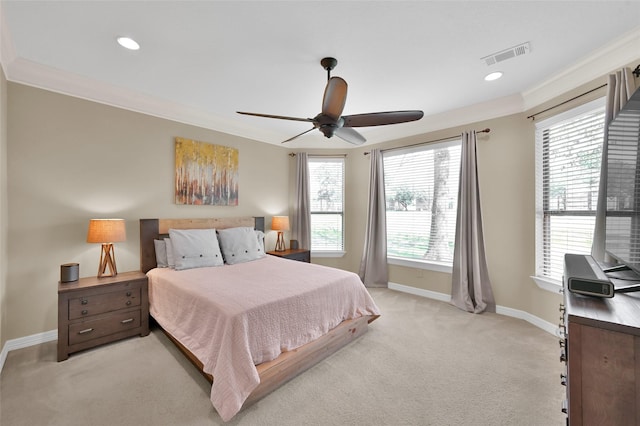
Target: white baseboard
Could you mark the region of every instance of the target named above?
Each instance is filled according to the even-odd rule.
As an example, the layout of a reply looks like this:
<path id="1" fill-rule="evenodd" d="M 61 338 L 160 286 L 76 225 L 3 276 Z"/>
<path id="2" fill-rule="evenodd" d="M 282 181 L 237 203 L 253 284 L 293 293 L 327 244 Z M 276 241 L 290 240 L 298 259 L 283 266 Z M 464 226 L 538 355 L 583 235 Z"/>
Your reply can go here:
<path id="1" fill-rule="evenodd" d="M 57 330 L 51 330 L 46 332 L 36 334 L 16 339 L 8 340 L 5 344 L 0 353 L 0 373 L 2 370 L 5 362 L 8 355 L 9 351 L 15 350 L 31 346 L 57 340 Z"/>
<path id="2" fill-rule="evenodd" d="M 9 351 L 57 340 L 57 329 L 45 332 L 7 341 L 0 353 L 0 372 L 1 372 Z M 527 312 L 506 307 L 500 306 L 496 306 L 496 313 L 524 320 L 541 329 L 557 337 L 557 326 L 539 318 Z M 450 295 L 395 283 L 389 282 L 389 289 L 446 302 L 450 302 Z"/>
<path id="3" fill-rule="evenodd" d="M 502 315 L 508 316 L 524 320 L 541 329 L 557 337 L 558 326 L 548 322 L 527 312 L 511 308 L 500 306 L 496 306 L 496 313 Z M 389 289 L 437 300 L 445 302 L 450 302 L 451 296 L 447 294 L 422 289 L 410 286 L 389 282 Z"/>

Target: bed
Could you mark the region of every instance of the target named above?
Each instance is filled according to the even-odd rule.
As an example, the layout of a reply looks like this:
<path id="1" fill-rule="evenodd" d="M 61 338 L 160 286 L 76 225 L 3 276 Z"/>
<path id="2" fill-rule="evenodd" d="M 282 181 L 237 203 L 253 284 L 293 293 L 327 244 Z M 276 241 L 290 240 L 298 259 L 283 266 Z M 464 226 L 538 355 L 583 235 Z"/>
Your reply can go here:
<path id="1" fill-rule="evenodd" d="M 215 228 L 221 246 L 228 246 L 227 233 L 252 230 L 264 231 L 264 218 L 258 217 L 208 219 L 140 219 L 141 270 L 149 277 L 150 314 L 165 333 L 212 384 L 211 402 L 223 420 L 228 421 L 244 407 L 257 400 L 365 333 L 369 323 L 379 316 L 378 309 L 356 274 L 332 268 L 265 255 L 263 246 L 257 248 L 263 253 L 249 261 L 241 260 L 220 266 L 162 268 L 157 266 L 156 247 L 171 234 L 174 246 L 179 240 L 180 233 L 206 233 Z M 231 259 L 230 250 L 220 249 L 226 259 Z"/>

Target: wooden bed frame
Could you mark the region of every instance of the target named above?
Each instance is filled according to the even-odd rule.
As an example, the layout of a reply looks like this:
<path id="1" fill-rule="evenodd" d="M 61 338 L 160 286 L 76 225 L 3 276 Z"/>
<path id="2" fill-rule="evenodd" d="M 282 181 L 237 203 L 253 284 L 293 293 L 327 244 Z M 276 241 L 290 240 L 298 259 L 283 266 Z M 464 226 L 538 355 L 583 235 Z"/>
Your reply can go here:
<path id="1" fill-rule="evenodd" d="M 377 315 L 370 315 L 343 322 L 323 336 L 294 350 L 282 353 L 279 357 L 273 360 L 256 366 L 260 379 L 260 383 L 249 396 L 243 405 L 245 407 L 258 400 L 291 379 L 329 356 L 367 332 L 369 323 L 376 319 Z M 170 229 L 223 229 L 242 226 L 249 226 L 264 232 L 264 217 L 241 217 L 237 218 L 188 219 L 140 219 L 140 253 L 141 270 L 146 273 L 151 269 L 156 267 L 156 262 L 154 240 L 168 235 Z M 162 330 L 211 383 L 215 378 L 203 371 L 203 365 L 200 360 L 165 330 Z"/>

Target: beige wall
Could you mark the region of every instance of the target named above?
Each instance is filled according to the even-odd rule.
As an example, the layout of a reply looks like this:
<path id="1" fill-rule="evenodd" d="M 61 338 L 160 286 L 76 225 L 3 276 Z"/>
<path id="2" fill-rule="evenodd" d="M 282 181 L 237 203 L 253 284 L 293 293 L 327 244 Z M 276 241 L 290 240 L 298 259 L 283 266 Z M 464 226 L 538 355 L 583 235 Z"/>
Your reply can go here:
<path id="1" fill-rule="evenodd" d="M 8 255 L 0 259 L 0 308 L 0 342 L 56 329 L 56 294 L 60 263 L 79 262 L 81 276 L 96 275 L 99 247 L 85 243 L 88 219 L 96 217 L 121 217 L 127 220 L 128 242 L 116 244 L 118 269 L 122 271 L 138 269 L 139 255 L 137 219 L 144 217 L 185 217 L 265 215 L 269 225 L 270 215 L 287 213 L 295 159 L 287 154 L 296 150 L 294 145 L 283 148 L 115 108 L 13 83 L 2 80 L 2 101 L 0 115 L 8 125 L 8 136 L 0 141 L 8 150 L 0 165 L 8 172 L 8 193 L 2 199 L 5 210 L 0 209 L 0 223 Z M 447 137 L 469 130 L 491 127 L 491 134 L 479 136 L 478 157 L 487 259 L 497 305 L 526 312 L 555 324 L 560 295 L 539 289 L 530 277 L 535 268 L 535 181 L 534 176 L 535 154 L 534 122 L 527 115 L 568 99 L 602 83 L 603 77 L 526 112 L 381 144 L 375 147 L 383 149 Z M 236 207 L 176 206 L 172 199 L 175 136 L 236 147 L 240 150 L 240 205 Z M 320 154 L 346 154 L 345 256 L 337 259 L 313 258 L 314 262 L 358 272 L 362 251 L 365 225 L 370 157 L 363 155 L 372 146 L 348 150 L 308 150 Z M 389 281 L 417 288 L 450 294 L 450 274 L 426 271 L 391 265 Z M 605 94 L 602 90 L 555 109 L 554 114 Z M 268 249 L 273 247 L 275 236 L 268 232 Z"/>
<path id="2" fill-rule="evenodd" d="M 3 310 L 3 339 L 8 340 L 57 329 L 57 286 L 61 263 L 79 262 L 81 276 L 96 276 L 99 257 L 99 246 L 85 243 L 89 218 L 119 217 L 126 219 L 127 242 L 115 244 L 118 271 L 139 269 L 138 219 L 153 217 L 189 217 L 266 216 L 287 213 L 288 199 L 288 152 L 283 148 L 107 106 L 14 83 L 8 83 L 8 195 L 9 201 L 8 262 L 9 266 Z M 181 206 L 173 204 L 174 138 L 177 136 L 239 148 L 240 161 L 239 207 Z M 267 248 L 274 246 L 275 236 L 268 232 Z"/>
<path id="3" fill-rule="evenodd" d="M 475 123 L 349 151 L 346 163 L 347 170 L 346 207 L 346 239 L 347 255 L 340 259 L 312 259 L 316 262 L 358 272 L 364 239 L 369 169 L 369 159 L 363 153 L 373 148 L 387 148 L 434 140 L 459 134 L 463 131 L 478 130 L 490 127 L 491 133 L 478 135 L 478 164 L 485 242 L 489 272 L 497 305 L 526 312 L 553 324 L 558 321 L 558 306 L 562 299 L 560 295 L 539 288 L 530 277 L 535 274 L 535 122 L 527 116 L 571 99 L 605 83 L 606 75 L 523 113 Z M 427 271 L 401 266 L 389 265 L 389 282 L 446 294 L 451 293 L 451 275 L 447 273 Z M 605 95 L 605 89 L 600 89 L 538 116 L 538 120 L 567 110 Z M 628 65 L 632 69 L 637 65 L 637 61 Z"/>
<path id="4" fill-rule="evenodd" d="M 7 323 L 6 319 L 6 282 L 8 261 L 7 260 L 8 209 L 7 202 L 7 82 L 2 68 L 0 66 L 0 348 L 3 348 L 6 340 L 6 334 L 4 331 Z"/>
<path id="5" fill-rule="evenodd" d="M 382 149 L 433 140 L 459 134 L 463 131 L 490 128 L 490 134 L 478 134 L 478 153 L 479 175 L 488 266 L 497 305 L 527 312 L 552 323 L 557 320 L 557 312 L 560 296 L 538 288 L 530 277 L 534 273 L 535 261 L 535 148 L 534 125 L 523 113 L 467 125 L 386 143 L 375 146 Z M 314 262 L 340 267 L 358 272 L 364 239 L 369 169 L 369 157 L 363 154 L 373 147 L 349 150 L 346 163 L 346 241 L 347 255 L 341 259 L 321 259 L 313 258 Z M 390 282 L 450 295 L 451 289 L 451 274 L 429 271 L 401 266 L 389 265 Z"/>

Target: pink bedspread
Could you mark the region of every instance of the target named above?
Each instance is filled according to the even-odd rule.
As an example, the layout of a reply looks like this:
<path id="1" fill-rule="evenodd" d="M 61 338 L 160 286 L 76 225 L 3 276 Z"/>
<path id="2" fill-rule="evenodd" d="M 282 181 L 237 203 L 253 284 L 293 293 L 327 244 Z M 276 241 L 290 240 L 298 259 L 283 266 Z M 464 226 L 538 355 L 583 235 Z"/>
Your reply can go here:
<path id="1" fill-rule="evenodd" d="M 342 270 L 269 256 L 257 260 L 239 264 L 179 271 L 157 268 L 148 272 L 150 312 L 159 324 L 195 355 L 204 364 L 204 371 L 214 376 L 211 392 L 211 402 L 225 422 L 230 419 L 241 409 L 243 403 L 260 381 L 255 365 L 277 358 L 282 353 L 299 347 L 325 334 L 345 320 L 367 315 L 379 315 L 379 310 L 356 274 Z"/>

